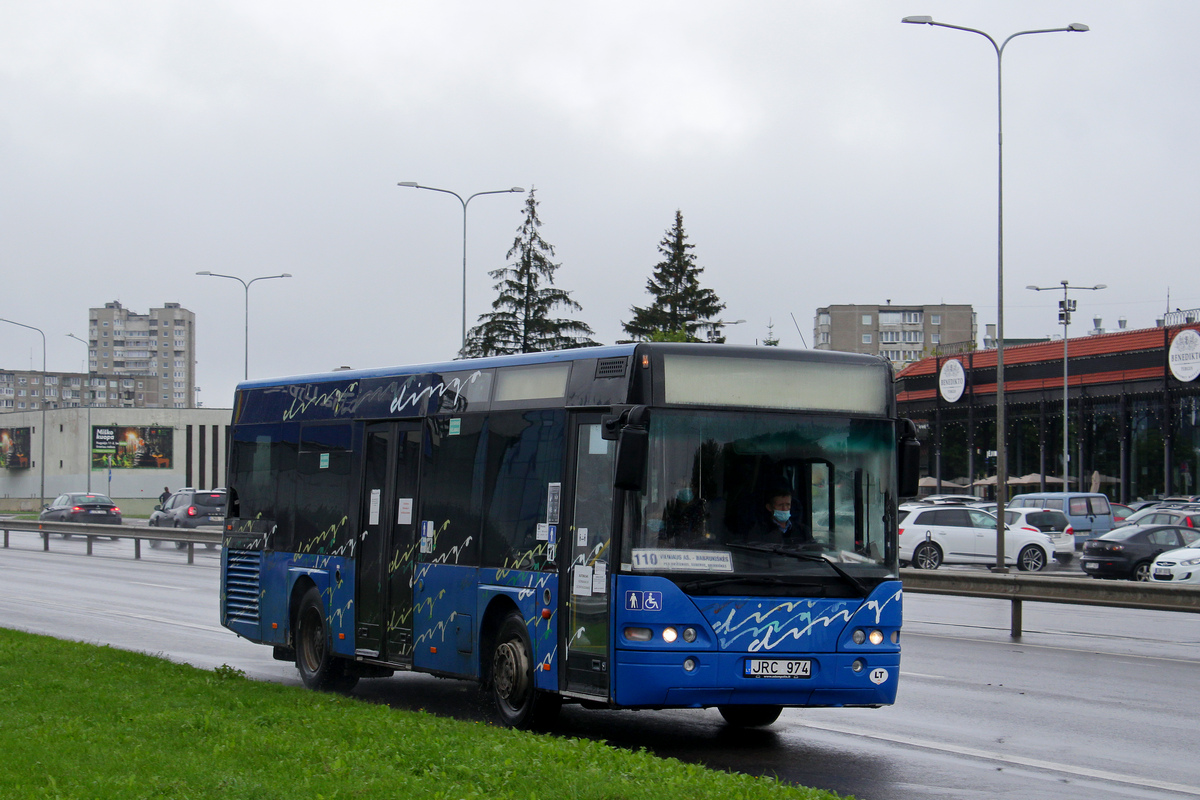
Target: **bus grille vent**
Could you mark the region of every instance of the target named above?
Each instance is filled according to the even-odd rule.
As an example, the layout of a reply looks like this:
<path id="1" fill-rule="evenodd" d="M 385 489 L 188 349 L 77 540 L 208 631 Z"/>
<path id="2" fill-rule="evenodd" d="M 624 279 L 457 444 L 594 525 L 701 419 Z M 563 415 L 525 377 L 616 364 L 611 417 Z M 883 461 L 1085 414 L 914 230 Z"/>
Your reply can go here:
<path id="1" fill-rule="evenodd" d="M 239 622 L 258 624 L 260 617 L 260 580 L 261 552 L 257 551 L 231 549 L 228 554 L 228 563 L 226 577 L 226 618 L 229 623 Z"/>
<path id="2" fill-rule="evenodd" d="M 598 359 L 595 378 L 618 378 L 625 377 L 629 359 L 625 357 Z"/>

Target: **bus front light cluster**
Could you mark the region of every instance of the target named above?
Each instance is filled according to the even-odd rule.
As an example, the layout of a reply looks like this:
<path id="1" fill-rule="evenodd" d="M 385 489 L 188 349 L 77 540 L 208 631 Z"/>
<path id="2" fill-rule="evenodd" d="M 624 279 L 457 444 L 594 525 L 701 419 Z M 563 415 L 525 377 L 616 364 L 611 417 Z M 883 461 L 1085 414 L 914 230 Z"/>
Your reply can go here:
<path id="1" fill-rule="evenodd" d="M 855 629 L 852 634 L 852 640 L 854 644 L 861 645 L 868 641 L 873 645 L 881 645 L 884 641 L 885 637 L 882 631 L 877 629 L 871 630 L 869 633 L 861 629 Z M 892 638 L 892 643 L 898 642 L 898 633 L 893 631 Z"/>
<path id="2" fill-rule="evenodd" d="M 691 643 L 696 642 L 697 636 L 696 629 L 691 627 L 686 628 L 680 633 L 674 626 L 667 626 L 662 631 L 662 640 L 667 643 L 673 643 L 681 637 L 684 642 Z M 655 637 L 652 629 L 644 627 L 626 627 L 624 631 L 625 638 L 630 641 L 649 642 Z"/>

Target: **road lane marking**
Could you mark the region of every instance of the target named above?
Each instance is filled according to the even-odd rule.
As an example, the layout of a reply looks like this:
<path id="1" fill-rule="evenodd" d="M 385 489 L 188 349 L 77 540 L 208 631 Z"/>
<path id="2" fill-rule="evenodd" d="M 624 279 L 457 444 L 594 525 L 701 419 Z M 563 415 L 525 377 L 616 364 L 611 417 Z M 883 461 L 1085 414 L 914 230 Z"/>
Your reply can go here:
<path id="1" fill-rule="evenodd" d="M 805 720 L 798 723 L 803 726 L 834 733 L 878 740 L 887 742 L 1007 764 L 1063 773 L 1080 777 L 1168 791 L 1200 797 L 1200 787 L 1156 780 L 1151 778 L 1128 776 L 1102 770 L 1065 764 L 1015 755 L 1007 755 L 963 746 L 859 730 L 841 725 Z"/>

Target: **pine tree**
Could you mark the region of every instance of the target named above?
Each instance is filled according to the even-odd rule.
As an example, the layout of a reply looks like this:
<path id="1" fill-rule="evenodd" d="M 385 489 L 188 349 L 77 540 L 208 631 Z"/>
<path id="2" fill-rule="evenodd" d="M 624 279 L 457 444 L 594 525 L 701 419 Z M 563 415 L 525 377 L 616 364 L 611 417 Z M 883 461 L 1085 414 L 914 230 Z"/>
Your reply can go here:
<path id="1" fill-rule="evenodd" d="M 525 201 L 524 219 L 507 254 L 508 265 L 489 272 L 497 282 L 494 287 L 498 294 L 492 305 L 493 311 L 479 316 L 480 324 L 470 330 L 459 357 L 476 357 L 556 350 L 598 344 L 589 338 L 593 330 L 585 323 L 563 318 L 551 318 L 550 313 L 559 306 L 581 311 L 581 306 L 570 298 L 569 293 L 553 287 L 554 273 L 561 265 L 550 261 L 555 249 L 541 237 L 535 190 L 531 189 Z"/>
<path id="2" fill-rule="evenodd" d="M 769 320 L 768 326 L 768 332 L 766 337 L 763 341 L 763 346 L 779 346 L 780 340 L 774 335 L 773 326 L 773 322 Z"/>
<path id="3" fill-rule="evenodd" d="M 673 227 L 668 230 L 659 245 L 659 251 L 665 259 L 656 265 L 652 276 L 647 282 L 646 289 L 655 299 L 649 307 L 632 307 L 633 320 L 622 324 L 629 337 L 640 340 L 650 339 L 656 332 L 684 332 L 688 341 L 701 341 L 695 336 L 701 323 L 720 313 L 725 307 L 713 290 L 699 286 L 699 276 L 704 269 L 696 265 L 696 259 L 684 230 L 681 211 L 677 210 Z"/>

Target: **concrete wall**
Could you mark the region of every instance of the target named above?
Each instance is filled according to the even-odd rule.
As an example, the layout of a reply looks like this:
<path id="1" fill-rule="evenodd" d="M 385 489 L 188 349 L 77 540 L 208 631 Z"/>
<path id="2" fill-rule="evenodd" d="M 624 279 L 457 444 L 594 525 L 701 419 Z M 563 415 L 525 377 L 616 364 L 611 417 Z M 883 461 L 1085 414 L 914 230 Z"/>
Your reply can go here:
<path id="1" fill-rule="evenodd" d="M 17 412 L 0 416 L 0 427 L 30 428 L 29 469 L 0 469 L 0 511 L 39 511 L 41 487 L 44 478 L 46 503 L 62 492 L 89 490 L 100 493 L 108 494 L 128 514 L 148 513 L 165 486 L 174 490 L 190 485 L 203 489 L 224 486 L 228 430 L 232 410 L 203 408 L 183 409 L 91 409 L 90 426 L 143 427 L 169 427 L 173 429 L 171 465 L 162 468 L 138 467 L 88 470 L 91 463 L 89 409 L 81 408 L 45 410 L 44 425 L 42 411 Z M 41 462 L 43 434 L 45 438 L 44 474 Z"/>

